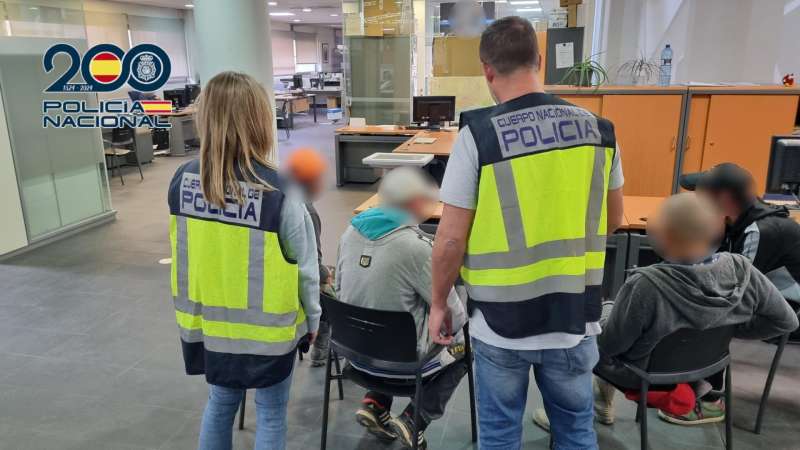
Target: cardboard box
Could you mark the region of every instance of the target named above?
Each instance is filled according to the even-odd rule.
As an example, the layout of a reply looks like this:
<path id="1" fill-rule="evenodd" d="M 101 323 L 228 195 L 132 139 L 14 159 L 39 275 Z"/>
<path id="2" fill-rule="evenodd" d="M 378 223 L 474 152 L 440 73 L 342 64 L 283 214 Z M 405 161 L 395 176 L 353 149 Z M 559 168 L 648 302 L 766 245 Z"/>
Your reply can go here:
<path id="1" fill-rule="evenodd" d="M 569 6 L 582 4 L 583 0 L 560 0 L 560 7 L 567 7 Z"/>
<path id="2" fill-rule="evenodd" d="M 327 96 L 326 106 L 328 109 L 332 109 L 339 108 L 340 106 L 339 101 L 340 103 L 340 98 L 335 96 Z"/>
<path id="3" fill-rule="evenodd" d="M 483 74 L 479 56 L 479 49 L 480 37 L 471 38 L 457 37 L 435 37 L 433 43 L 433 76 L 482 76 Z"/>
<path id="4" fill-rule="evenodd" d="M 568 5 L 567 8 L 567 27 L 577 27 L 578 5 Z"/>

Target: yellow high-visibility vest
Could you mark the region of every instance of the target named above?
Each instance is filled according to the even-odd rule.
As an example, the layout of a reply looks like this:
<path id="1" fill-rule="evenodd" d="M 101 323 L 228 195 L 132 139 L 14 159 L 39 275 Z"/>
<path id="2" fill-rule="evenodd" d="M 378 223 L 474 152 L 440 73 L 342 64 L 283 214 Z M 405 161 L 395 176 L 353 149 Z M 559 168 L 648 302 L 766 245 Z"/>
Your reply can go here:
<path id="1" fill-rule="evenodd" d="M 490 326 L 499 334 L 514 338 L 553 332 L 584 333 L 586 323 L 599 319 L 606 239 L 606 200 L 611 167 L 616 149 L 611 123 L 547 94 L 531 94 L 498 106 L 462 114 L 461 125 L 469 127 L 479 151 L 480 171 L 477 206 L 461 274 L 467 288 L 471 306 L 480 309 Z"/>
<path id="2" fill-rule="evenodd" d="M 280 211 L 284 196 L 279 190 L 267 192 L 242 183 L 245 201 L 239 205 L 232 200 L 222 209 L 206 202 L 200 188 L 199 164 L 192 162 L 179 169 L 170 187 L 170 240 L 172 248 L 171 289 L 188 373 L 205 373 L 210 382 L 220 376 L 229 377 L 232 372 L 256 372 L 251 365 L 264 368 L 268 359 L 293 353 L 300 339 L 307 333 L 306 318 L 299 297 L 299 273 L 297 263 L 286 258 L 279 237 Z M 274 171 L 265 171 L 263 177 L 278 187 L 281 183 Z M 219 384 L 234 386 L 253 386 L 245 381 L 227 379 Z M 261 361 L 252 357 L 268 358 Z M 233 371 L 230 366 L 241 366 Z"/>

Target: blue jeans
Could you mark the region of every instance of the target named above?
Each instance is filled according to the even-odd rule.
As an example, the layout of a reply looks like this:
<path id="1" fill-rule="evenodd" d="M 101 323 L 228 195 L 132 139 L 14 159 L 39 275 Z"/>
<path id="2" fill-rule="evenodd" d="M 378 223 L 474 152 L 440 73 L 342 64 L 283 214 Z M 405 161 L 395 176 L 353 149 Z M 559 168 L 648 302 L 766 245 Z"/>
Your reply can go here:
<path id="1" fill-rule="evenodd" d="M 574 348 L 527 351 L 502 349 L 473 338 L 479 424 L 479 449 L 484 450 L 517 450 L 521 448 L 523 418 L 526 404 L 530 369 L 533 367 L 536 382 L 543 398 L 544 406 L 548 416 L 555 450 L 598 450 L 593 420 L 592 370 L 598 360 L 598 351 L 595 337 L 586 337 Z"/>
<path id="2" fill-rule="evenodd" d="M 287 409 L 292 376 L 291 374 L 283 381 L 271 387 L 255 389 L 255 398 L 257 421 L 257 429 L 255 437 L 255 450 L 284 450 L 286 446 L 287 422 Z M 203 415 L 198 450 L 230 450 L 232 446 L 232 434 L 235 416 L 242 401 L 244 390 L 230 388 L 214 385 L 209 385 L 210 389 L 208 402 Z"/>

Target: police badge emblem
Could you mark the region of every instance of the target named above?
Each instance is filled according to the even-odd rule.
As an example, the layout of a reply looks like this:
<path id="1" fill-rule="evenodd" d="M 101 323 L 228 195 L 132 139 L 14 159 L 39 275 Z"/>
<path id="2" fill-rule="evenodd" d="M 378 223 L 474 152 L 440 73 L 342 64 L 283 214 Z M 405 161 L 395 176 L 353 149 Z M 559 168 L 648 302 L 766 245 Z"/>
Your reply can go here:
<path id="1" fill-rule="evenodd" d="M 360 259 L 359 264 L 361 267 L 366 268 L 370 266 L 371 262 L 371 256 L 367 255 L 361 255 Z"/>
<path id="2" fill-rule="evenodd" d="M 148 54 L 144 54 L 139 57 L 136 69 L 137 77 L 140 81 L 147 82 L 153 80 L 156 76 L 156 66 L 153 60 L 153 55 Z"/>

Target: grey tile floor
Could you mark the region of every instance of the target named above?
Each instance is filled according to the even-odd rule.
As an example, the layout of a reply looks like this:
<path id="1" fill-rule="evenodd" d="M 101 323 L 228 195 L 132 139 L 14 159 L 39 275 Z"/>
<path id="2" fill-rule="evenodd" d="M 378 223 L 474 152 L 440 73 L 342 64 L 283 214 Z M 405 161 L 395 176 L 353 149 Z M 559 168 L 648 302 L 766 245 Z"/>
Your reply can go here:
<path id="1" fill-rule="evenodd" d="M 145 181 L 140 183 L 134 171 L 128 171 L 125 186 L 112 179 L 112 201 L 119 214 L 115 222 L 0 263 L 0 449 L 49 450 L 139 450 L 144 449 L 181 450 L 194 448 L 208 387 L 202 378 L 184 376 L 170 296 L 168 267 L 156 262 L 169 254 L 165 194 L 172 172 L 185 158 L 160 158 L 145 167 Z M 762 436 L 751 434 L 758 399 L 774 348 L 764 343 L 734 342 L 734 412 L 736 449 L 800 449 L 799 411 L 800 355 L 798 347 L 788 347 L 776 381 Z M 317 449 L 320 434 L 323 370 L 311 368 L 306 360 L 296 367 L 289 411 L 290 449 Z M 337 239 L 346 226 L 353 207 L 373 193 L 375 186 L 350 186 L 337 190 L 331 176 L 318 208 L 324 220 L 323 249 L 327 263 L 334 262 Z M 344 401 L 331 401 L 329 448 L 335 450 L 400 448 L 376 442 L 353 421 L 353 414 L 363 390 L 347 383 Z M 426 432 L 431 449 L 471 449 L 466 382 L 461 384 L 446 414 Z M 714 425 L 683 429 L 660 422 L 653 411 L 649 412 L 652 449 L 722 448 L 723 427 Z M 597 426 L 602 449 L 639 449 L 633 404 L 622 399 L 619 403 L 617 423 L 612 427 Z M 323 151 L 333 164 L 333 125 L 314 125 L 309 119 L 300 119 L 290 141 L 280 141 L 281 155 L 306 145 Z M 530 388 L 524 432 L 524 449 L 547 449 L 548 435 L 530 423 L 529 412 L 542 404 L 537 389 Z M 234 432 L 236 449 L 253 448 L 254 411 L 251 399 L 245 430 Z M 398 400 L 398 412 L 406 404 Z"/>

